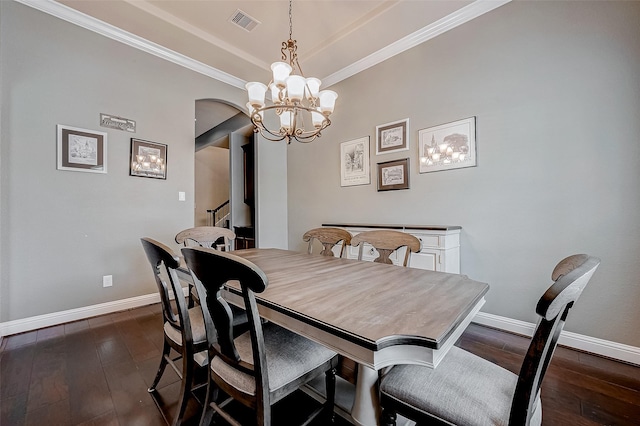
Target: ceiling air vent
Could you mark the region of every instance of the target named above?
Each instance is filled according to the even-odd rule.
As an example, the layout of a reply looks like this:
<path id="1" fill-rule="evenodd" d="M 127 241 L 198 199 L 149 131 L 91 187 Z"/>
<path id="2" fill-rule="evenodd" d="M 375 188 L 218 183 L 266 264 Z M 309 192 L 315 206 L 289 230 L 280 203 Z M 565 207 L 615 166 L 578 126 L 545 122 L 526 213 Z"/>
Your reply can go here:
<path id="1" fill-rule="evenodd" d="M 253 30 L 260 22 L 250 16 L 241 10 L 237 9 L 234 13 L 229 19 L 229 21 L 248 31 Z"/>

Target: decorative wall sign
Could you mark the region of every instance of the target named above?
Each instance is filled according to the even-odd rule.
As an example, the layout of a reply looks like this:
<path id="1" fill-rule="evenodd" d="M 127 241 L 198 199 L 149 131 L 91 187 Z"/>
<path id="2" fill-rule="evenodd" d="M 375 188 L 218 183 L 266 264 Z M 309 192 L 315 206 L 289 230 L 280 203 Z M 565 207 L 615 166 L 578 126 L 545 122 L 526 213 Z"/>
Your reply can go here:
<path id="1" fill-rule="evenodd" d="M 376 127 L 376 155 L 384 154 L 394 152 L 401 151 L 409 149 L 409 118 L 403 120 L 385 124 Z"/>
<path id="2" fill-rule="evenodd" d="M 167 149 L 167 145 L 133 138 L 131 138 L 130 176 L 135 176 L 162 179 L 166 179 Z"/>
<path id="3" fill-rule="evenodd" d="M 476 166 L 475 116 L 465 119 L 425 129 L 419 131 L 419 143 L 420 173 Z"/>
<path id="4" fill-rule="evenodd" d="M 136 132 L 136 121 L 108 114 L 100 113 L 100 126 L 129 132 L 134 133 Z"/>
<path id="5" fill-rule="evenodd" d="M 378 191 L 409 189 L 409 158 L 394 160 L 377 164 L 378 174 Z"/>
<path id="6" fill-rule="evenodd" d="M 370 184 L 370 141 L 369 136 L 342 143 L 340 144 L 341 166 L 341 187 L 349 186 Z"/>
<path id="7" fill-rule="evenodd" d="M 107 173 L 107 133 L 61 125 L 57 125 L 57 170 L 75 171 L 97 173 Z"/>

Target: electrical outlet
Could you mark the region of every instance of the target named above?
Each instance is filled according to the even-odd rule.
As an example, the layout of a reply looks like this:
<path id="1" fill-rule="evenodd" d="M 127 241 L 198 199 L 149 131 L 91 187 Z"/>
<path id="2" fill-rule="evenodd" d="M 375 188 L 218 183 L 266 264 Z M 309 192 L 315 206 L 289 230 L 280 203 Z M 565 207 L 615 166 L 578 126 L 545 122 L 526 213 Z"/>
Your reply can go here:
<path id="1" fill-rule="evenodd" d="M 186 193 L 182 191 L 181 190 L 178 194 L 178 200 L 181 201 L 185 201 L 186 199 Z"/>
<path id="2" fill-rule="evenodd" d="M 112 275 L 106 275 L 104 276 L 103 277 L 103 287 L 110 287 L 114 284 L 113 283 Z"/>

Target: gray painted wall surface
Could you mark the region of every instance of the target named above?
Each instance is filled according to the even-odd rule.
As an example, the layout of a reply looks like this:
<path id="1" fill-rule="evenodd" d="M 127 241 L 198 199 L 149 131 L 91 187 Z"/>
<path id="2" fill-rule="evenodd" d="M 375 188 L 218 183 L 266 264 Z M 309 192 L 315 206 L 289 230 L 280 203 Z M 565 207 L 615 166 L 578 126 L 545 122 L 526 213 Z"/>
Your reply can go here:
<path id="1" fill-rule="evenodd" d="M 210 216 L 207 212 L 207 210 L 216 208 L 229 199 L 229 149 L 211 146 L 205 148 L 195 152 L 195 168 L 194 172 L 195 180 L 195 201 L 194 224 L 197 226 L 204 226 L 208 225 Z"/>
<path id="2" fill-rule="evenodd" d="M 2 322 L 156 292 L 150 269 L 138 239 L 148 235 L 171 245 L 176 232 L 194 224 L 194 103 L 197 98 L 223 99 L 238 106 L 244 105 L 246 94 L 242 91 L 14 2 L 1 1 L 0 5 L 2 114 L 0 164 L 0 233 L 1 237 L 0 288 Z M 56 170 L 56 124 L 108 132 L 108 174 L 81 173 Z M 129 177 L 130 136 L 168 144 L 168 176 L 167 181 Z M 99 128 L 99 115 L 101 111 L 137 120 L 137 134 Z M 102 275 L 113 275 L 113 287 L 102 289 Z M 187 192 L 187 202 L 178 202 L 178 191 Z"/>
<path id="3" fill-rule="evenodd" d="M 640 190 L 640 2 L 513 2 L 361 73 L 333 87 L 340 94 L 332 124 L 314 144 L 292 144 L 288 150 L 289 248 L 303 250 L 302 233 L 325 222 L 357 222 L 462 225 L 461 273 L 492 285 L 483 312 L 535 323 L 534 304 L 551 282 L 550 274 L 557 261 L 571 254 L 584 252 L 600 257 L 603 263 L 568 320 L 567 331 L 640 347 L 640 310 L 636 309 L 640 295 Z M 477 143 L 478 165 L 474 168 L 418 174 L 417 130 L 477 115 Z M 340 188 L 339 143 L 371 135 L 371 185 Z M 411 151 L 375 156 L 375 126 L 409 117 Z M 375 163 L 404 157 L 410 157 L 410 190 L 377 193 Z"/>

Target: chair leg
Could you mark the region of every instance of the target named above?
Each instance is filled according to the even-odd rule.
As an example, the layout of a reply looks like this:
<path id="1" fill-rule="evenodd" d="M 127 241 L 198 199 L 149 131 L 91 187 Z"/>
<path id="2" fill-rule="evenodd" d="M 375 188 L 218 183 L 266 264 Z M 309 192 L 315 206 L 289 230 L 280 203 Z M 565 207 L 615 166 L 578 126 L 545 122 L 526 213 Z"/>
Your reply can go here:
<path id="1" fill-rule="evenodd" d="M 325 404 L 326 416 L 327 421 L 334 424 L 335 418 L 335 414 L 334 410 L 336 387 L 336 368 L 332 368 L 325 373 L 326 377 L 326 396 L 327 396 Z"/>
<path id="2" fill-rule="evenodd" d="M 382 426 L 396 426 L 396 420 L 397 416 L 395 411 L 390 409 L 386 408 L 383 407 L 382 413 L 382 417 L 381 421 Z"/>
<path id="3" fill-rule="evenodd" d="M 210 377 L 210 373 L 208 373 L 208 379 L 206 395 L 203 405 L 203 409 L 199 425 L 202 426 L 208 426 L 211 424 L 215 410 L 211 406 L 211 401 L 217 400 L 218 390 L 217 386 L 213 382 Z"/>
<path id="4" fill-rule="evenodd" d="M 165 338 L 162 355 L 159 367 L 155 378 L 152 384 L 148 389 L 148 393 L 154 392 L 161 378 L 168 363 L 167 359 L 171 350 L 171 348 L 167 342 Z"/>
<path id="5" fill-rule="evenodd" d="M 188 352 L 182 354 L 183 366 L 181 386 L 178 402 L 178 409 L 173 422 L 173 426 L 178 426 L 182 423 L 182 419 L 189 399 L 194 375 L 193 354 Z"/>

